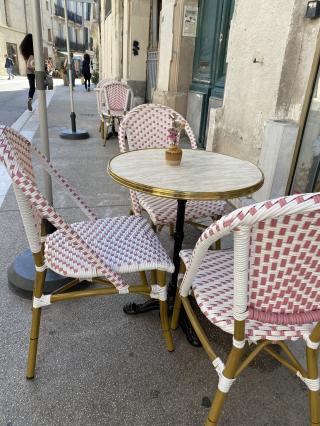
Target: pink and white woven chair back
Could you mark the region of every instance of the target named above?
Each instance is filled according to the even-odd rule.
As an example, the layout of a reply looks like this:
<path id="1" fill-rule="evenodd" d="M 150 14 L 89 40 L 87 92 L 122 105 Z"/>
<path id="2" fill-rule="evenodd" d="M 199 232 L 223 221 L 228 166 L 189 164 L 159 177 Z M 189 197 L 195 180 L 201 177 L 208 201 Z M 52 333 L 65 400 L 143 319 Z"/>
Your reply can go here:
<path id="1" fill-rule="evenodd" d="M 31 145 L 29 141 L 21 135 L 10 128 L 0 127 L 0 159 L 4 164 L 12 180 L 16 197 L 23 221 L 26 233 L 31 251 L 35 253 L 39 251 L 41 246 L 41 218 L 38 212 L 34 207 L 26 195 L 26 193 L 31 193 L 36 187 L 35 179 L 32 166 L 31 151 L 30 149 Z"/>
<path id="2" fill-rule="evenodd" d="M 102 89 L 98 89 L 100 90 L 96 90 L 97 109 L 99 115 L 103 114 L 102 113 L 102 108 L 104 107 L 105 103 L 104 93 Z"/>
<path id="3" fill-rule="evenodd" d="M 187 295 L 198 268 L 201 263 L 208 248 L 213 242 L 232 232 L 234 236 L 234 317 L 239 320 L 247 318 L 270 324 L 304 324 L 320 321 L 320 266 L 319 262 L 320 250 L 320 193 L 314 194 L 302 194 L 275 199 L 236 210 L 210 226 L 202 235 L 198 241 L 194 250 L 192 263 L 185 276 L 181 289 L 181 295 Z"/>
<path id="4" fill-rule="evenodd" d="M 102 110 L 105 106 L 105 94 L 103 89 L 105 85 L 109 84 L 113 81 L 109 79 L 103 79 L 98 82 L 96 86 L 96 94 L 97 106 L 98 114 L 100 115 L 102 114 Z"/>
<path id="5" fill-rule="evenodd" d="M 124 152 L 132 150 L 151 148 L 167 148 L 170 144 L 168 137 L 168 131 L 172 126 L 172 118 L 169 117 L 173 113 L 177 115 L 177 120 L 186 121 L 182 116 L 172 109 L 164 105 L 150 104 L 143 104 L 134 108 L 126 115 L 121 124 L 119 131 L 119 139 L 120 151 Z M 197 148 L 196 140 L 193 132 L 189 124 L 186 122 L 185 131 L 190 141 L 192 150 Z M 127 138 L 127 145 L 126 142 L 126 136 Z"/>
<path id="6" fill-rule="evenodd" d="M 113 81 L 107 78 L 101 80 L 97 83 L 96 88 L 102 88 L 107 84 Z"/>
<path id="7" fill-rule="evenodd" d="M 304 212 L 276 217 L 257 222 L 252 226 L 250 238 L 249 263 L 249 296 L 248 301 L 249 317 L 259 321 L 277 324 L 294 324 L 314 322 L 320 320 L 320 204 L 318 195 L 314 206 L 316 210 L 309 212 Z"/>
<path id="8" fill-rule="evenodd" d="M 130 89 L 128 85 L 124 83 L 120 82 L 112 82 L 105 85 L 103 88 L 105 96 L 107 110 L 110 111 L 111 115 L 117 115 L 117 114 L 121 115 L 128 110 L 128 106 L 130 95 Z"/>

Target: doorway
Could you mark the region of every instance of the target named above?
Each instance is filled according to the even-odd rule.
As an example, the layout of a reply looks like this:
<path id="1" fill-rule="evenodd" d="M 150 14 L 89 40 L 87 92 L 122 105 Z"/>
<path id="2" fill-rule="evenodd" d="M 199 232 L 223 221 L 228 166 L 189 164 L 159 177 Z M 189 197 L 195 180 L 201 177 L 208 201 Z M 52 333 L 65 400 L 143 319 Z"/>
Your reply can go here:
<path id="1" fill-rule="evenodd" d="M 152 97 L 153 91 L 156 87 L 157 75 L 158 71 L 159 51 L 159 31 L 160 15 L 162 7 L 162 0 L 152 0 L 151 5 L 149 41 L 149 44 L 147 52 L 147 73 L 146 102 L 152 102 Z"/>
<path id="2" fill-rule="evenodd" d="M 7 55 L 11 57 L 14 63 L 13 70 L 13 74 L 18 75 L 19 75 L 19 64 L 17 48 L 17 44 L 11 43 L 6 43 L 7 53 Z"/>
<path id="3" fill-rule="evenodd" d="M 197 129 L 198 141 L 199 146 L 204 148 L 206 139 L 208 112 L 212 102 L 222 104 L 227 68 L 226 60 L 230 25 L 234 8 L 235 0 L 199 0 L 199 11 L 193 67 L 193 74 L 192 83 L 190 87 L 190 92 L 197 95 L 196 99 L 201 99 L 196 118 L 197 123 L 192 123 L 194 128 Z"/>

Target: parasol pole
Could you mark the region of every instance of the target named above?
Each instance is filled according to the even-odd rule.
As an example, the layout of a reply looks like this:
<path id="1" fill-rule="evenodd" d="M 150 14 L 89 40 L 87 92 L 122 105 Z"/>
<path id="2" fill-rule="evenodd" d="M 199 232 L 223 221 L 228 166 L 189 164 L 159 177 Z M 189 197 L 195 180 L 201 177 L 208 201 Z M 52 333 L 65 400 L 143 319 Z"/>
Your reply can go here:
<path id="1" fill-rule="evenodd" d="M 69 83 L 70 105 L 70 109 L 71 113 L 70 113 L 72 132 L 76 132 L 76 122 L 75 118 L 76 118 L 74 110 L 73 89 L 73 82 L 71 64 L 71 59 L 70 44 L 68 26 L 67 0 L 64 0 L 64 4 L 65 26 L 66 39 L 67 53 L 68 69 L 69 79 Z"/>
<path id="2" fill-rule="evenodd" d="M 71 125 L 71 129 L 65 129 L 60 133 L 60 137 L 66 139 L 84 139 L 89 138 L 89 134 L 86 130 L 82 129 L 77 130 L 76 125 L 76 115 L 74 110 L 73 89 L 73 84 L 71 64 L 70 39 L 69 38 L 68 23 L 67 0 L 64 0 L 64 10 L 65 24 L 66 40 L 67 50 L 68 66 L 69 84 L 70 102 L 70 106 L 71 114 L 70 112 Z"/>

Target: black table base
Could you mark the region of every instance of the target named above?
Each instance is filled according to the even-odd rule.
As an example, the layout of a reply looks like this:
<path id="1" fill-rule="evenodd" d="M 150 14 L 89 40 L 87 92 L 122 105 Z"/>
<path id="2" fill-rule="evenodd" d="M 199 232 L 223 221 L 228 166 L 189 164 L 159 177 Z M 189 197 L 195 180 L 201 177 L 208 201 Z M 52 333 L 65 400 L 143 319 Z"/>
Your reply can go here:
<path id="1" fill-rule="evenodd" d="M 179 254 L 181 250 L 184 237 L 184 226 L 185 214 L 186 200 L 178 200 L 176 224 L 176 228 L 174 236 L 174 248 L 173 261 L 175 269 L 172 275 L 172 279 L 168 287 L 168 304 L 169 312 L 172 312 L 175 298 L 180 264 L 180 259 Z M 159 309 L 159 304 L 158 300 L 150 299 L 143 303 L 138 303 L 132 302 L 124 305 L 123 309 L 126 314 L 134 315 Z M 179 319 L 179 323 L 189 343 L 194 346 L 198 347 L 202 346 L 182 306 Z"/>

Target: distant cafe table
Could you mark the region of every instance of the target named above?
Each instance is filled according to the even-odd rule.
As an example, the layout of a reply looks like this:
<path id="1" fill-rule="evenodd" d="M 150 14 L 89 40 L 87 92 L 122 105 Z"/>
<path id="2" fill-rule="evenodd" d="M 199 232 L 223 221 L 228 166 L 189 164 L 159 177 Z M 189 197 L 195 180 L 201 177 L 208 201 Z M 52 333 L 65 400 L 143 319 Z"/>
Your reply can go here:
<path id="1" fill-rule="evenodd" d="M 179 253 L 182 247 L 184 236 L 184 224 L 186 201 L 191 200 L 205 201 L 212 200 L 226 200 L 251 194 L 258 190 L 263 184 L 263 175 L 259 168 L 250 162 L 224 155 L 203 150 L 184 149 L 181 164 L 177 166 L 168 165 L 165 160 L 165 149 L 143 149 L 120 154 L 109 161 L 108 168 L 108 173 L 119 184 L 133 190 L 153 195 L 177 200 L 177 214 L 174 238 L 174 250 L 173 259 L 175 270 L 168 288 L 168 301 L 172 303 L 175 297 L 179 267 Z M 197 340 L 192 329 L 184 324 L 183 329 L 191 343 Z M 151 300 L 144 303 L 150 306 L 140 311 L 152 310 L 152 303 L 155 309 L 157 301 Z M 192 336 L 187 334 L 192 332 Z"/>

